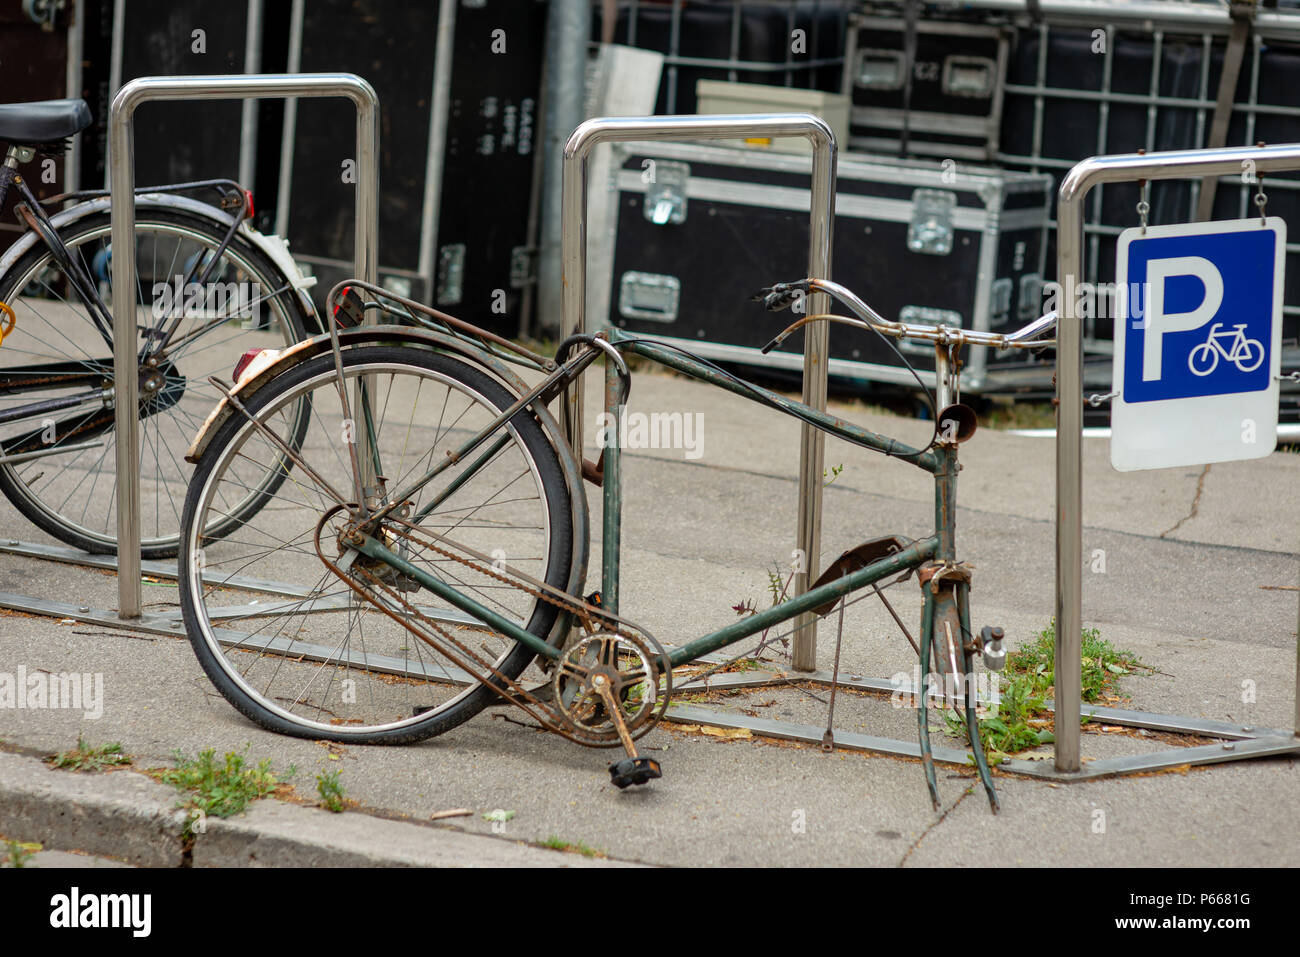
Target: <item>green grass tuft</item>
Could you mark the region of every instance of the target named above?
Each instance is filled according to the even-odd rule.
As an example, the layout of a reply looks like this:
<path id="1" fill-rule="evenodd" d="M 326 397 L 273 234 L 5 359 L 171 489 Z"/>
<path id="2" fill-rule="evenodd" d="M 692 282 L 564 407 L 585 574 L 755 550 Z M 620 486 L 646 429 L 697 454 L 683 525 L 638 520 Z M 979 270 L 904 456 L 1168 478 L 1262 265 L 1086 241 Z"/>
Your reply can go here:
<path id="1" fill-rule="evenodd" d="M 46 760 L 52 767 L 66 770 L 94 772 L 105 768 L 122 766 L 131 764 L 131 758 L 124 753 L 123 746 L 118 742 L 111 742 L 93 747 L 88 744 L 83 736 L 79 735 L 76 747 L 51 756 Z"/>
<path id="2" fill-rule="evenodd" d="M 189 798 L 182 806 L 202 814 L 191 814 L 186 826 L 185 838 L 192 839 L 195 822 L 203 816 L 229 817 L 244 811 L 249 804 L 272 793 L 282 782 L 275 773 L 270 759 L 265 759 L 254 765 L 246 761 L 247 745 L 244 753 L 228 752 L 223 759 L 216 759 L 215 749 L 208 748 L 191 758 L 178 751 L 174 752 L 177 767 L 159 773 L 159 779 L 183 792 L 189 792 Z M 291 765 L 286 777 L 290 777 L 296 772 Z"/>
<path id="3" fill-rule="evenodd" d="M 1047 725 L 1052 724 L 1052 714 L 1046 710 L 1046 700 L 1054 691 L 1055 626 L 1054 621 L 1022 649 L 1009 653 L 1000 689 L 1001 699 L 996 712 L 979 719 L 979 738 L 994 764 L 1015 753 L 1053 742 L 1056 738 Z M 1082 700 L 1093 703 L 1107 695 L 1119 694 L 1119 678 L 1139 671 L 1150 671 L 1134 653 L 1115 649 L 1095 628 L 1082 630 Z M 948 734 L 966 739 L 967 733 L 964 711 L 943 711 Z"/>
<path id="4" fill-rule="evenodd" d="M 588 858 L 602 858 L 606 856 L 605 852 L 587 845 L 581 841 L 571 842 L 563 840 L 554 835 L 552 835 L 540 842 L 540 846 L 567 853 L 576 853 Z"/>
<path id="5" fill-rule="evenodd" d="M 332 812 L 337 813 L 344 812 L 346 805 L 344 794 L 344 789 L 339 780 L 340 769 L 318 774 L 316 778 L 316 784 L 320 806 Z"/>
<path id="6" fill-rule="evenodd" d="M 12 868 L 21 868 L 26 867 L 29 861 L 43 846 L 39 843 L 25 843 L 5 839 L 3 852 L 0 856 L 0 866 L 6 866 Z"/>

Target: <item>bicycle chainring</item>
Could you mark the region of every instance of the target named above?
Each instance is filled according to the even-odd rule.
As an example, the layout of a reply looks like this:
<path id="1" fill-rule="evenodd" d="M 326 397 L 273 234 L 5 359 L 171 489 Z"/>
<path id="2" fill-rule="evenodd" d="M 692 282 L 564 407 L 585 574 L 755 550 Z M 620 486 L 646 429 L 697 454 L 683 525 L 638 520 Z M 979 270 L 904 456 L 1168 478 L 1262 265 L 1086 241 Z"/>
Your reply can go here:
<path id="1" fill-rule="evenodd" d="M 595 747 L 618 747 L 622 741 L 618 728 L 608 711 L 603 696 L 593 687 L 593 678 L 604 675 L 615 699 L 623 706 L 622 719 L 632 739 L 642 737 L 659 721 L 668 705 L 671 695 L 672 671 L 660 665 L 667 657 L 653 638 L 626 633 L 599 632 L 575 637 L 569 642 L 555 666 L 552 677 L 552 703 L 564 721 L 566 733 L 581 743 Z"/>

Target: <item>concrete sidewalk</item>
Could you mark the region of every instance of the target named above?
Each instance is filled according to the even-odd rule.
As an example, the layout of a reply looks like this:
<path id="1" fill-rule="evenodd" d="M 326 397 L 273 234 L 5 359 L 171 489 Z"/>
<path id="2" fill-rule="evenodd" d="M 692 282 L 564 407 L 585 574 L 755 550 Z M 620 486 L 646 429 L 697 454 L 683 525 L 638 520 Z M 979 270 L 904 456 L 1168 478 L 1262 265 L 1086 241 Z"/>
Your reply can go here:
<path id="1" fill-rule="evenodd" d="M 211 688 L 183 635 L 159 636 L 9 613 L 0 618 L 0 670 L 103 672 L 103 717 L 53 710 L 0 710 L 0 739 L 21 754 L 1 757 L 0 834 L 143 864 L 176 865 L 179 845 L 163 823 L 175 793 L 146 778 L 119 794 L 132 772 L 84 775 L 46 770 L 33 755 L 68 749 L 82 733 L 93 743 L 119 740 L 140 768 L 167 766 L 173 751 L 243 750 L 282 769 L 296 764 L 298 791 L 309 797 L 316 773 L 339 768 L 347 795 L 369 810 L 336 814 L 267 800 L 198 839 L 192 863 L 362 863 L 367 853 L 391 863 L 809 865 L 1241 865 L 1293 863 L 1300 832 L 1300 760 L 1268 759 L 1174 773 L 1062 785 L 999 774 L 1004 813 L 994 818 L 968 771 L 941 767 L 942 813 L 932 812 L 918 762 L 716 735 L 663 724 L 642 741 L 666 774 L 648 788 L 621 792 L 609 784 L 604 754 L 518 725 L 519 712 L 493 708 L 444 736 L 406 748 L 337 747 L 268 734 L 244 719 Z M 1124 679 L 1132 707 L 1277 728 L 1292 728 L 1300 510 L 1283 505 L 1300 482 L 1300 456 L 1280 454 L 1255 462 L 1122 475 L 1109 470 L 1105 440 L 1085 440 L 1085 554 L 1104 556 L 1104 572 L 1086 573 L 1084 619 L 1118 647 L 1135 651 L 1157 673 Z M 622 612 L 665 642 L 678 643 L 734 620 L 737 603 L 767 604 L 767 571 L 789 565 L 794 538 L 799 423 L 724 393 L 667 375 L 637 374 L 629 411 L 703 413 L 702 456 L 688 460 L 680 449 L 642 449 L 627 454 Z M 973 624 L 1002 624 L 1015 645 L 1046 627 L 1053 611 L 1053 442 L 985 430 L 962 448 L 958 552 L 975 566 Z M 929 478 L 909 465 L 829 440 L 825 462 L 844 469 L 825 493 L 822 564 L 862 540 L 888 533 L 929 535 L 933 511 Z M 878 603 L 862 601 L 847 614 L 841 670 L 879 678 L 912 670 L 914 655 Z M 116 579 L 105 573 L 0 554 L 0 590 L 115 607 Z M 7 807 L 40 807 L 55 779 L 76 782 L 76 792 L 45 801 L 92 808 L 103 800 L 137 808 L 160 830 L 156 849 L 138 853 L 109 825 L 68 830 L 53 813 L 5 817 Z M 825 690 L 784 685 L 685 703 L 817 726 L 826 722 Z M 916 717 L 876 695 L 840 693 L 837 728 L 914 740 Z M 1088 759 L 1168 747 L 1155 737 L 1090 729 L 1082 741 Z M 845 406 L 836 410 L 854 422 L 923 445 L 931 426 Z M 907 582 L 888 593 L 908 626 L 920 619 L 916 585 Z M 3 502 L 0 523 L 6 538 L 46 540 Z M 175 607 L 175 587 L 164 583 L 145 586 L 151 612 Z M 597 849 L 604 861 L 532 847 L 549 839 Z M 835 629 L 822 626 L 819 667 L 830 668 Z M 427 825 L 431 813 L 461 806 L 474 816 Z M 516 812 L 497 832 L 481 815 L 497 808 Z M 593 436 L 598 389 L 591 388 L 587 432 Z M 590 494 L 593 528 L 599 529 L 600 493 Z M 394 828 L 414 829 L 429 846 L 398 836 Z"/>

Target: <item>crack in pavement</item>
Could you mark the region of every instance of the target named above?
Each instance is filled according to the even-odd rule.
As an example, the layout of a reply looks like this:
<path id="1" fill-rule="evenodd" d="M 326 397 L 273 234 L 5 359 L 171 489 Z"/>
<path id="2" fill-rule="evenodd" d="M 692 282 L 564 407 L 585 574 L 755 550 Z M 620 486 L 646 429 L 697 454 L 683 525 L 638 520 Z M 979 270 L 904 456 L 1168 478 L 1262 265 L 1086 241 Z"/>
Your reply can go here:
<path id="1" fill-rule="evenodd" d="M 955 802 L 950 806 L 918 836 L 915 842 L 911 845 L 897 864 L 899 868 L 905 866 L 907 860 L 929 834 L 933 830 L 943 823 L 951 812 L 955 810 L 966 797 L 973 793 L 973 787 L 968 787 L 959 796 Z"/>
<path id="2" fill-rule="evenodd" d="M 1185 523 L 1197 515 L 1201 498 L 1203 493 L 1205 480 L 1211 468 L 1211 464 L 1206 464 L 1198 477 L 1194 496 L 1189 513 L 1177 522 L 1173 527 L 1162 533 L 1157 537 L 1164 539 L 1169 535 L 1176 531 Z"/>

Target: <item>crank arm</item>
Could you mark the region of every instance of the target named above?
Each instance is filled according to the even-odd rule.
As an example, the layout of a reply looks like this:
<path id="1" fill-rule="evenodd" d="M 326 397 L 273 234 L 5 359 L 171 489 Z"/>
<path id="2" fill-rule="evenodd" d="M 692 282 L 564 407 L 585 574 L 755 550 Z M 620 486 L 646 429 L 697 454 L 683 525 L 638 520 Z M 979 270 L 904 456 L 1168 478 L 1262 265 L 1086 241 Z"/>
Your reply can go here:
<path id="1" fill-rule="evenodd" d="M 591 678 L 592 687 L 600 696 L 628 757 L 610 765 L 611 782 L 621 790 L 631 785 L 644 784 L 655 778 L 662 778 L 662 771 L 657 761 L 639 756 L 623 716 L 621 707 L 614 695 L 607 676 L 595 673 Z"/>

